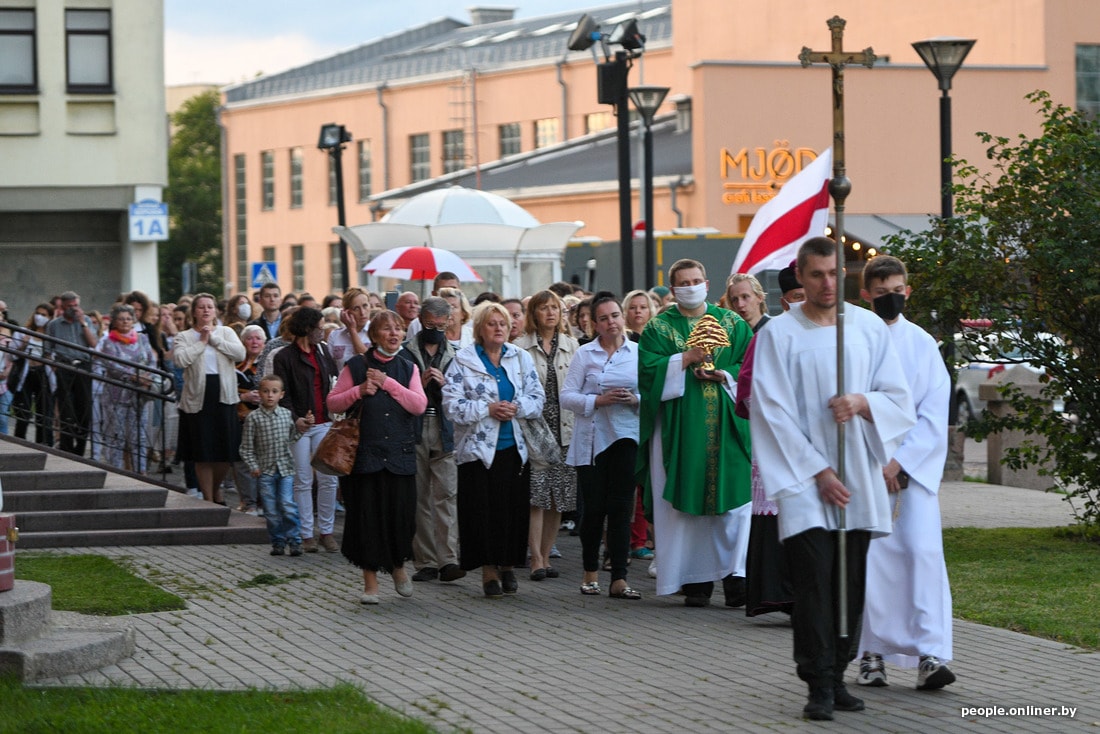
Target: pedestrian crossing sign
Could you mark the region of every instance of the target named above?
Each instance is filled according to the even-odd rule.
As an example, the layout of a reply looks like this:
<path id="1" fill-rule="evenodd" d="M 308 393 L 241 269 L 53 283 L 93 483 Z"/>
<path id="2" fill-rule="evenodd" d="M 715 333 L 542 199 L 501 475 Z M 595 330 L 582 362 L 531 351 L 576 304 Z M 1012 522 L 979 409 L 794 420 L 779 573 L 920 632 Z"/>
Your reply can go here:
<path id="1" fill-rule="evenodd" d="M 277 266 L 275 262 L 266 261 L 264 262 L 255 262 L 251 263 L 251 283 L 253 288 L 259 288 L 268 283 L 278 283 L 277 276 Z"/>

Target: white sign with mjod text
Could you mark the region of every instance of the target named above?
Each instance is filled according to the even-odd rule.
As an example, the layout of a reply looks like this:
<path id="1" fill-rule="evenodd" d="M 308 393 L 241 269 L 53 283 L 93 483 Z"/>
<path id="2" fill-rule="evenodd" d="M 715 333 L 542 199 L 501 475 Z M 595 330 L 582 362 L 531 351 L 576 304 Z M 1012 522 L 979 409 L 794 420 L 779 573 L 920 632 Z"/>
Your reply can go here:
<path id="1" fill-rule="evenodd" d="M 150 199 L 146 199 L 129 205 L 129 239 L 134 242 L 163 241 L 168 240 L 168 204 Z"/>

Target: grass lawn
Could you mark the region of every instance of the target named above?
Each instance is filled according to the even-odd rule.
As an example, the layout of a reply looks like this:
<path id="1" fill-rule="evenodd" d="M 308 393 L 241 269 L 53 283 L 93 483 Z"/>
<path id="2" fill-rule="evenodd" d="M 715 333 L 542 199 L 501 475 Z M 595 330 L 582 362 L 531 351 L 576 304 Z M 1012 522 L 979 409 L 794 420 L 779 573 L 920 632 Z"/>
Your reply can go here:
<path id="1" fill-rule="evenodd" d="M 349 684 L 309 691 L 169 691 L 117 688 L 27 688 L 14 679 L 0 680 L 0 734 L 20 732 L 60 732 L 80 734 L 131 732 L 185 734 L 191 732 L 255 732 L 265 734 L 291 729 L 332 734 L 368 732 L 385 734 L 424 733 L 433 731 L 424 723 L 396 715 L 366 698 L 358 688 Z M 185 609 L 185 601 L 137 576 L 105 556 L 20 553 L 16 565 L 16 578 L 51 584 L 53 609 L 96 615 L 117 615 Z"/>
<path id="2" fill-rule="evenodd" d="M 944 543 L 956 617 L 1100 651 L 1100 543 L 1063 528 L 1006 528 L 996 529 L 950 528 L 944 530 Z"/>

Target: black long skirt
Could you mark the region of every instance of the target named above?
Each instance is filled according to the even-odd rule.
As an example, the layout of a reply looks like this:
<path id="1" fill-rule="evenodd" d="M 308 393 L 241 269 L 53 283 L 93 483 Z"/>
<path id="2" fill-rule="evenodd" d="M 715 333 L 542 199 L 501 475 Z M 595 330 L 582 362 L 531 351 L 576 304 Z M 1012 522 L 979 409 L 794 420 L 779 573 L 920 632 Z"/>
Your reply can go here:
<path id="1" fill-rule="evenodd" d="M 522 461 L 517 449 L 513 447 L 496 452 L 492 467 L 486 469 L 480 459 L 457 466 L 458 491 L 457 502 L 460 548 L 460 566 L 465 570 L 473 570 L 485 565 L 520 566 L 525 565 L 530 512 L 529 485 L 529 466 Z"/>
<path id="2" fill-rule="evenodd" d="M 343 555 L 359 569 L 390 572 L 412 558 L 412 542 L 415 531 L 416 493 L 416 475 L 396 475 L 384 469 L 378 472 L 350 475 L 339 479 L 346 514 L 341 549 Z"/>
<path id="3" fill-rule="evenodd" d="M 776 515 L 752 515 L 747 559 L 746 588 L 746 616 L 750 617 L 777 611 L 790 614 L 793 607 L 794 597 L 783 547 L 778 538 L 778 520 Z"/>
<path id="4" fill-rule="evenodd" d="M 206 382 L 203 405 L 199 413 L 179 412 L 179 427 L 177 457 L 182 461 L 203 462 L 238 462 L 241 436 L 241 425 L 237 416 L 236 405 L 220 403 L 220 377 L 216 375 L 206 375 Z"/>

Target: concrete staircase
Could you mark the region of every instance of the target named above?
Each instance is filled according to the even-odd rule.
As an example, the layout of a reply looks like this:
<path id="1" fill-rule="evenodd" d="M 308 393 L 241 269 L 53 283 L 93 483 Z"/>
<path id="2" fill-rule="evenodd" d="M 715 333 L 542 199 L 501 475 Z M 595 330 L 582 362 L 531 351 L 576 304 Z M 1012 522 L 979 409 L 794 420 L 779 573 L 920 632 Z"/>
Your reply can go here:
<path id="1" fill-rule="evenodd" d="M 16 549 L 106 546 L 236 544 L 267 544 L 266 521 L 185 494 L 175 489 L 134 476 L 110 471 L 99 466 L 4 437 L 0 439 L 0 482 L 3 489 L 3 511 L 15 514 L 20 536 Z"/>
<path id="2" fill-rule="evenodd" d="M 13 589 L 0 593 L 0 676 L 29 681 L 85 672 L 113 664 L 133 653 L 135 642 L 134 628 L 123 618 L 100 618 L 68 612 L 51 611 L 52 594 L 49 585 L 28 581 L 16 581 Z"/>

